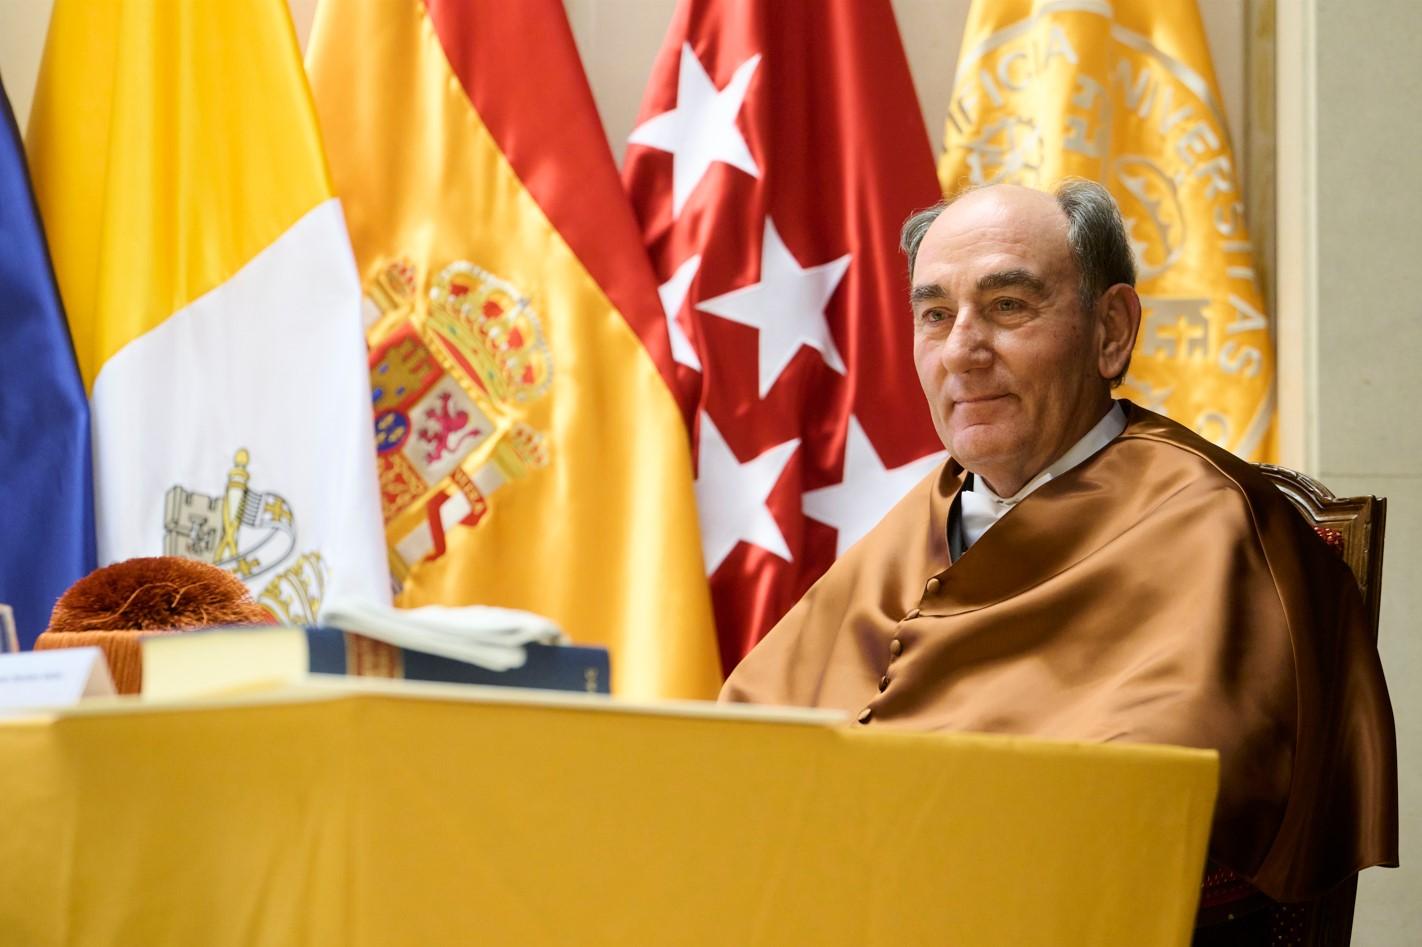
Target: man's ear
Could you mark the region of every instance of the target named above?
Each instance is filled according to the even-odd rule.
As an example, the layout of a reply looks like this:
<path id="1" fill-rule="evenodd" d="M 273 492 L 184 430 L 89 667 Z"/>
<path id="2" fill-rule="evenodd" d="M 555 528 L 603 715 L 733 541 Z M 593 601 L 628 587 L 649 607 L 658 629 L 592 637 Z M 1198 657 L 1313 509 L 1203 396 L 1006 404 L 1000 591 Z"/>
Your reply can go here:
<path id="1" fill-rule="evenodd" d="M 1098 366 L 1101 376 L 1106 379 L 1113 379 L 1125 374 L 1133 350 L 1141 319 L 1141 304 L 1135 289 L 1128 284 L 1120 283 L 1112 286 L 1103 294 L 1098 305 L 1099 335 Z"/>

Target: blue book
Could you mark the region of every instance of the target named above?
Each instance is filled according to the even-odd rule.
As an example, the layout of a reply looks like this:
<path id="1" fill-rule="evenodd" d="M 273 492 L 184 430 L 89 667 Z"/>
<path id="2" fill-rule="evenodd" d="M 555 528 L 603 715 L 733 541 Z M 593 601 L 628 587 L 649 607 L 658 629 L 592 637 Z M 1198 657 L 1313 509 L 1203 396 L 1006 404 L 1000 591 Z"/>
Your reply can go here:
<path id="1" fill-rule="evenodd" d="M 307 627 L 311 672 L 317 673 L 400 678 L 418 680 L 608 694 L 610 690 L 610 658 L 606 648 L 583 646 L 561 646 L 534 644 L 526 645 L 527 661 L 522 667 L 505 671 L 495 671 L 462 661 L 393 646 L 353 633 L 330 627 Z"/>

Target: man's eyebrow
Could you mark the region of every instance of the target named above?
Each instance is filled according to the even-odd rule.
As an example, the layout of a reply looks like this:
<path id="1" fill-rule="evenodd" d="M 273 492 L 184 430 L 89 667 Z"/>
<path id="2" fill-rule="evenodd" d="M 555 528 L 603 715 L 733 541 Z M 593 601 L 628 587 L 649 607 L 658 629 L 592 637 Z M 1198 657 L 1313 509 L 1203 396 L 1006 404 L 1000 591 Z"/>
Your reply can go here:
<path id="1" fill-rule="evenodd" d="M 1037 295 L 1046 295 L 1047 289 L 1046 282 L 1023 268 L 1014 268 L 984 275 L 977 282 L 978 292 L 986 292 L 1011 287 L 1020 287 Z"/>
<path id="2" fill-rule="evenodd" d="M 946 298 L 947 294 L 941 287 L 935 284 L 922 284 L 912 287 L 910 295 L 910 302 L 914 303 L 941 300 Z"/>

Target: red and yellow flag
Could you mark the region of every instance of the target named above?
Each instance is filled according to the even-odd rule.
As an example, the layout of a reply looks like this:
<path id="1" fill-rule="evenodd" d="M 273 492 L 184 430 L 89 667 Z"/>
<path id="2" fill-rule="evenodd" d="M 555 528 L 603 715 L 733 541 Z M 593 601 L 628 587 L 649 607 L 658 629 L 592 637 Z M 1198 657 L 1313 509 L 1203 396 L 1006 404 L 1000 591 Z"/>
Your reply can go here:
<path id="1" fill-rule="evenodd" d="M 730 671 L 822 574 L 944 457 L 913 369 L 907 281 L 896 243 L 903 219 L 938 198 L 932 154 L 889 0 L 681 0 L 653 69 L 637 126 L 631 136 L 623 175 L 655 267 L 672 346 L 662 363 L 676 374 L 683 410 L 696 431 L 697 482 L 703 543 L 724 667 Z"/>
<path id="2" fill-rule="evenodd" d="M 1244 458 L 1265 461 L 1274 455 L 1274 353 L 1269 319 L 1264 310 L 1226 124 L 1200 17 L 1194 0 L 976 0 L 969 15 L 946 124 L 945 152 L 938 171 L 946 195 L 972 185 L 1004 181 L 1049 187 L 1067 175 L 1091 178 L 1107 186 L 1120 204 L 1136 252 L 1143 317 L 1135 354 L 1121 393 L 1147 407 L 1167 414 Z"/>
<path id="3" fill-rule="evenodd" d="M 615 691 L 634 696 L 713 696 L 720 680 L 707 586 L 701 560 L 687 433 L 675 400 L 650 351 L 670 347 L 653 279 L 559 0 L 405 0 L 377 3 L 323 0 L 313 29 L 308 63 L 337 193 L 345 204 L 366 298 L 378 460 L 391 566 L 401 605 L 483 603 L 533 610 L 555 619 L 578 641 L 612 649 Z"/>

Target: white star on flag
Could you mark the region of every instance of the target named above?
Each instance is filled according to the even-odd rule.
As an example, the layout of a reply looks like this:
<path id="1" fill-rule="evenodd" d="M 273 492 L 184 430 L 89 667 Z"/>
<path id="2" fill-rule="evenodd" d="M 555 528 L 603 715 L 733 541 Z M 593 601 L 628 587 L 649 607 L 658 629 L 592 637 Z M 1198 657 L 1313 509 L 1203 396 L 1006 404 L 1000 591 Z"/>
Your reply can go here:
<path id="1" fill-rule="evenodd" d="M 852 261 L 850 253 L 824 264 L 803 269 L 784 243 L 767 216 L 761 253 L 760 282 L 695 304 L 698 309 L 759 330 L 759 394 L 763 399 L 801 346 L 807 345 L 819 351 L 826 364 L 842 376 L 848 372 L 835 346 L 825 314 L 825 308 Z"/>
<path id="2" fill-rule="evenodd" d="M 699 254 L 689 258 L 678 267 L 669 280 L 658 287 L 658 294 L 664 311 L 670 337 L 672 359 L 700 373 L 702 367 L 694 347 L 676 317 L 682 308 L 691 283 L 699 269 L 701 258 Z"/>
<path id="3" fill-rule="evenodd" d="M 705 563 L 708 576 L 713 574 L 740 540 L 756 545 L 790 562 L 793 558 L 783 534 L 765 502 L 800 443 L 798 438 L 776 445 L 743 464 L 737 458 L 706 412 L 701 412 L 698 474 L 695 485 Z"/>
<path id="4" fill-rule="evenodd" d="M 759 169 L 736 123 L 750 81 L 761 59 L 758 53 L 740 64 L 724 89 L 718 91 L 688 42 L 683 44 L 679 68 L 676 108 L 654 116 L 636 128 L 629 137 L 629 143 L 644 145 L 673 154 L 673 217 L 678 216 L 690 195 L 714 162 L 719 161 L 759 178 Z"/>
<path id="5" fill-rule="evenodd" d="M 840 556 L 864 535 L 917 483 L 945 458 L 947 451 L 939 451 L 892 469 L 886 469 L 857 419 L 852 414 L 848 422 L 842 480 L 839 484 L 805 492 L 802 498 L 802 509 L 806 516 L 837 529 L 836 556 Z"/>

